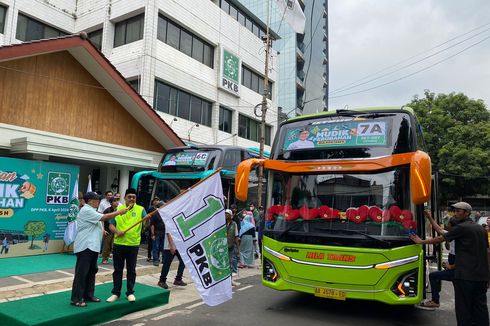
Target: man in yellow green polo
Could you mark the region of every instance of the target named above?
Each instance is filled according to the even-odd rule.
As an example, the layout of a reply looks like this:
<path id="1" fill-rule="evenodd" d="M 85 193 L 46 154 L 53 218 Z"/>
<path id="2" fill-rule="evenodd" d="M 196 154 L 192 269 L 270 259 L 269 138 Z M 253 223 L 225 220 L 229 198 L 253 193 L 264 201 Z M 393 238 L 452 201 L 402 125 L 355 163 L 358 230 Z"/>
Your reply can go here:
<path id="1" fill-rule="evenodd" d="M 125 195 L 125 205 L 120 205 L 117 210 L 127 209 L 126 213 L 118 216 L 112 220 L 109 228 L 115 235 L 113 247 L 113 262 L 114 266 L 112 295 L 107 300 L 107 302 L 113 302 L 119 299 L 121 292 L 124 264 L 126 264 L 127 276 L 127 289 L 126 294 L 128 302 L 134 302 L 136 299 L 134 295 L 134 288 L 136 276 L 136 265 L 141 236 L 141 231 L 142 225 L 139 223 L 146 214 L 145 209 L 141 206 L 136 204 L 136 190 L 131 188 L 126 190 Z"/>

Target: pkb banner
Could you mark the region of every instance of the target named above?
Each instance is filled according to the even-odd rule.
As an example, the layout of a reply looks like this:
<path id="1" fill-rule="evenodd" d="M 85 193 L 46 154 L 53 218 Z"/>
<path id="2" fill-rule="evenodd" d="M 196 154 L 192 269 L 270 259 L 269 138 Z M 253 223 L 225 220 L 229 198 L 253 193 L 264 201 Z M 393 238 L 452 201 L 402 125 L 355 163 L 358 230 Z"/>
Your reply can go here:
<path id="1" fill-rule="evenodd" d="M 231 273 L 228 252 L 222 186 L 219 173 L 215 173 L 185 193 L 161 208 L 159 212 L 175 242 L 176 247 L 191 275 L 201 296 L 206 304 L 214 306 L 222 303 L 232 298 Z"/>
<path id="2" fill-rule="evenodd" d="M 60 252 L 63 248 L 63 237 L 67 222 L 72 194 L 79 171 L 78 166 L 54 163 L 0 157 L 0 243 L 2 247 L 0 258 L 31 255 Z"/>

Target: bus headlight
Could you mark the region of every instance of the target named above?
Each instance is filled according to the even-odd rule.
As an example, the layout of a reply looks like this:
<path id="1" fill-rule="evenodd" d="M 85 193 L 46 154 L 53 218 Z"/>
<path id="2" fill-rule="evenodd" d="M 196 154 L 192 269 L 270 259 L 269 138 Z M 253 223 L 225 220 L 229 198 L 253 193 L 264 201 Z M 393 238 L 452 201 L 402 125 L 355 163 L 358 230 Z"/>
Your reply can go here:
<path id="1" fill-rule="evenodd" d="M 279 279 L 279 275 L 274 266 L 272 262 L 271 262 L 266 258 L 264 258 L 263 261 L 263 279 L 270 282 L 275 282 Z"/>
<path id="2" fill-rule="evenodd" d="M 417 296 L 417 291 L 418 271 L 417 269 L 409 272 L 399 277 L 393 285 L 391 289 L 393 293 L 400 297 L 413 297 Z"/>

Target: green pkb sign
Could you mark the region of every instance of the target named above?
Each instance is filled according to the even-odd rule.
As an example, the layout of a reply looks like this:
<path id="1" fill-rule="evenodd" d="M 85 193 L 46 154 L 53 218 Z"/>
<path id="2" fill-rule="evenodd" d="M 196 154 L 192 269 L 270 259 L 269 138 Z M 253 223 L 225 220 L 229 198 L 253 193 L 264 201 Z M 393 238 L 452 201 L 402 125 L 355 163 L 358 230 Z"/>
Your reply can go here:
<path id="1" fill-rule="evenodd" d="M 220 83 L 220 87 L 228 92 L 233 94 L 239 97 L 240 88 L 241 66 L 241 59 L 237 56 L 224 48 L 221 48 L 221 66 Z"/>

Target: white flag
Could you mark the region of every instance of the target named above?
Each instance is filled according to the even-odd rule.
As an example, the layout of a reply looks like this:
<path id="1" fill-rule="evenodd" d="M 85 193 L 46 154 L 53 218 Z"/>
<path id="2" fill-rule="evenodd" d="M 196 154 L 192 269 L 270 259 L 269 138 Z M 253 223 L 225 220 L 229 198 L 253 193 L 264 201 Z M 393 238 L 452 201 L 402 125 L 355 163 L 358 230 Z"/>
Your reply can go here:
<path id="1" fill-rule="evenodd" d="M 280 13 L 283 20 L 290 25 L 295 32 L 300 34 L 304 34 L 305 24 L 306 19 L 303 11 L 300 5 L 297 0 L 275 0 Z"/>
<path id="2" fill-rule="evenodd" d="M 77 231 L 77 223 L 76 219 L 78 215 L 79 211 L 78 187 L 78 177 L 77 177 L 72 193 L 69 210 L 67 218 L 68 223 L 64 233 L 64 241 L 67 246 L 73 243 L 76 237 Z"/>
<path id="3" fill-rule="evenodd" d="M 86 192 L 92 192 L 91 176 L 89 173 L 88 177 L 88 181 L 87 190 Z"/>
<path id="4" fill-rule="evenodd" d="M 171 202 L 159 209 L 160 215 L 164 221 L 167 229 L 172 236 L 177 249 L 190 273 L 204 302 L 211 307 L 232 299 L 231 270 L 226 235 L 227 231 L 224 210 L 223 193 L 220 175 L 217 173 Z"/>

